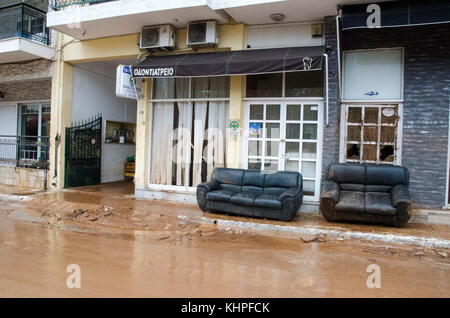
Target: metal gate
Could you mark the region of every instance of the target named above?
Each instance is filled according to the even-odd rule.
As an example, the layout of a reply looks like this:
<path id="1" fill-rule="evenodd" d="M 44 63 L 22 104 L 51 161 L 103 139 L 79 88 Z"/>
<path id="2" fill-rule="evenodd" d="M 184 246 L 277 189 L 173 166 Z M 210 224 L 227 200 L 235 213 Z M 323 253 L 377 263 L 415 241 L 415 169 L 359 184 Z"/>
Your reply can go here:
<path id="1" fill-rule="evenodd" d="M 71 126 L 66 128 L 65 161 L 65 187 L 71 187 L 89 185 L 99 184 L 101 180 L 101 147 L 102 125 L 102 118 L 100 114 L 95 117 L 79 122 L 72 123 Z"/>

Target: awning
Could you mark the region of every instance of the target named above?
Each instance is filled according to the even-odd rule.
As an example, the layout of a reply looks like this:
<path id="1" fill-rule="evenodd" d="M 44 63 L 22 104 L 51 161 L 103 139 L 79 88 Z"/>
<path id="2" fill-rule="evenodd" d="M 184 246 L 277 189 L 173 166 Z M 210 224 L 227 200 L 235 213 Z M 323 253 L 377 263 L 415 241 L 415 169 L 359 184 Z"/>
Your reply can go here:
<path id="1" fill-rule="evenodd" d="M 361 28 L 368 28 L 368 17 L 372 22 L 372 17 L 376 16 L 379 11 L 380 22 L 378 27 L 394 27 L 444 23 L 450 22 L 450 2 L 447 0 L 407 0 L 403 1 L 391 1 L 352 5 L 342 5 L 342 30 Z M 375 3 L 380 8 L 376 14 L 373 6 Z"/>
<path id="2" fill-rule="evenodd" d="M 312 47 L 299 47 L 249 50 L 188 54 L 179 54 L 159 56 L 150 56 L 136 66 L 132 66 L 132 73 L 134 77 L 187 77 L 210 76 L 237 75 L 252 74 L 271 73 L 289 71 L 297 71 L 320 70 L 322 67 L 325 50 L 325 46 L 316 46 Z"/>

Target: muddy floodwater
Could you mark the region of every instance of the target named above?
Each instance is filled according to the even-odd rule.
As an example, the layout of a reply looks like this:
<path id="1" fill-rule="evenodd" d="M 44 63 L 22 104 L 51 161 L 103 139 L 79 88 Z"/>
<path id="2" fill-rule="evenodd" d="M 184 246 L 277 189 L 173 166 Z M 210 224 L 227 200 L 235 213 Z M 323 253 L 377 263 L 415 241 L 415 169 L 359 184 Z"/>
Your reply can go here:
<path id="1" fill-rule="evenodd" d="M 448 250 L 353 240 L 336 240 L 323 237 L 288 237 L 221 227 L 213 223 L 203 224 L 180 219 L 178 215 L 203 216 L 196 206 L 162 203 L 132 199 L 132 190 L 111 187 L 106 190 L 87 188 L 83 190 L 35 195 L 29 198 L 17 200 L 0 199 L 0 297 L 395 297 L 450 297 L 450 262 Z M 66 270 L 69 264 L 77 264 L 81 270 L 81 288 L 67 288 L 66 281 L 69 274 Z M 367 267 L 372 264 L 379 265 L 381 288 L 369 288 Z M 427 230 L 418 226 L 399 230 L 407 233 L 420 233 Z M 447 237 L 446 228 L 432 227 L 431 231 Z M 368 229 L 358 225 L 351 225 L 358 230 Z"/>

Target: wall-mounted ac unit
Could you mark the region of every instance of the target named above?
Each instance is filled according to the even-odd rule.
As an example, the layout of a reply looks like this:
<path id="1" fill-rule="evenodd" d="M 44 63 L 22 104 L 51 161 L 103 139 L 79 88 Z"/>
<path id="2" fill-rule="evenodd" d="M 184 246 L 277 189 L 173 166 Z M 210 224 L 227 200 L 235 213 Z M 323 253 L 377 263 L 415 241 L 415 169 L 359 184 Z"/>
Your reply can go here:
<path id="1" fill-rule="evenodd" d="M 203 21 L 193 22 L 189 23 L 187 31 L 187 45 L 191 47 L 208 46 L 216 46 L 218 43 L 217 28 L 216 21 L 212 20 L 208 21 Z"/>
<path id="2" fill-rule="evenodd" d="M 144 49 L 148 50 L 165 48 L 166 49 L 175 48 L 176 44 L 176 32 L 174 28 L 170 25 L 160 25 L 156 26 L 145 26 L 142 30 L 140 36 L 140 49 Z"/>

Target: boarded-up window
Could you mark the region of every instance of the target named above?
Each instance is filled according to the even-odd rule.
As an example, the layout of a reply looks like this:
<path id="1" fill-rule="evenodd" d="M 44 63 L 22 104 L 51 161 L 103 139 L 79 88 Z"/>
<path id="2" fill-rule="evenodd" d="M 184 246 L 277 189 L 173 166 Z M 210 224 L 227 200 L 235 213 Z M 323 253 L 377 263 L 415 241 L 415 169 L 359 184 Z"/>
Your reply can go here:
<path id="1" fill-rule="evenodd" d="M 344 154 L 345 162 L 366 163 L 377 163 L 393 164 L 396 162 L 398 145 L 397 144 L 398 124 L 399 118 L 397 105 L 345 105 L 345 119 L 344 123 L 345 127 L 344 138 Z"/>

